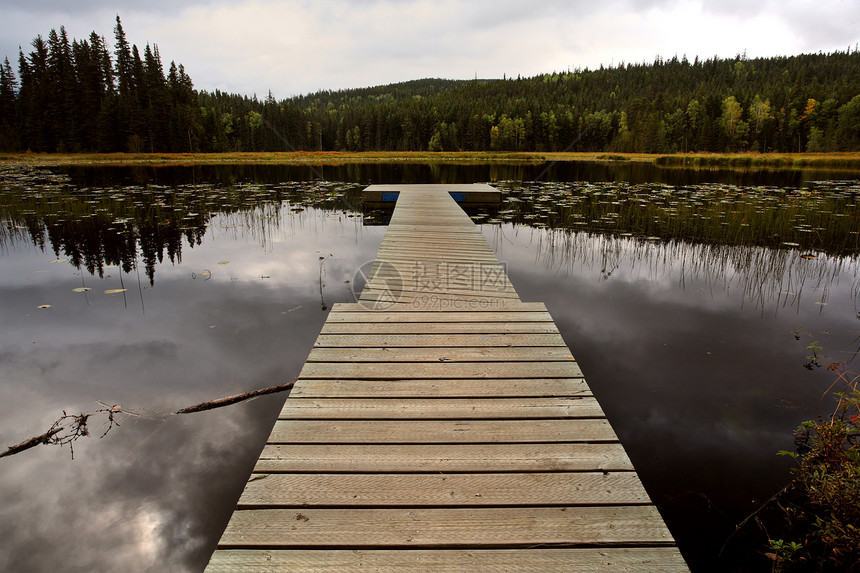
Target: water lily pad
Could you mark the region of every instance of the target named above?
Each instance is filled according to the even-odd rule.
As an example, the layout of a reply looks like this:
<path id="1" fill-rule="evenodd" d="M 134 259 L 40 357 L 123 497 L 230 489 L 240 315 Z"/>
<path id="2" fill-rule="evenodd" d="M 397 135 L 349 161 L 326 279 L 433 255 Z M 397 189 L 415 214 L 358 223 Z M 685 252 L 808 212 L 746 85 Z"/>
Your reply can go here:
<path id="1" fill-rule="evenodd" d="M 119 289 L 109 289 L 104 291 L 104 294 L 115 294 L 127 291 L 127 289 L 123 288 Z"/>
<path id="2" fill-rule="evenodd" d="M 92 288 L 88 287 L 77 287 L 79 288 L 75 288 L 74 287 L 73 292 L 83 293 L 81 292 L 88 292 L 92 290 Z"/>
<path id="3" fill-rule="evenodd" d="M 206 270 L 201 273 L 201 276 L 206 277 L 212 276 L 211 275 L 211 271 Z"/>
<path id="4" fill-rule="evenodd" d="M 218 261 L 218 263 L 216 264 L 222 265 L 226 265 L 230 263 L 230 261 L 225 260 L 223 261 Z"/>
<path id="5" fill-rule="evenodd" d="M 66 262 L 69 260 L 66 258 L 61 258 L 63 259 L 57 258 L 59 259 L 55 259 L 48 262 L 53 263 L 59 263 Z"/>

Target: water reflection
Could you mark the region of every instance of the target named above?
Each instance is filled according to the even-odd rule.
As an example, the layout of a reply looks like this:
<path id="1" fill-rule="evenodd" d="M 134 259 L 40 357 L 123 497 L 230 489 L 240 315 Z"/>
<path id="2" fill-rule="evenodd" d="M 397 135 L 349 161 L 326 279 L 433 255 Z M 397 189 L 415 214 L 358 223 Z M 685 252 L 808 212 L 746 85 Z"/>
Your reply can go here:
<path id="1" fill-rule="evenodd" d="M 190 248 L 200 245 L 209 227 L 227 231 L 240 227 L 256 236 L 264 243 L 274 221 L 280 220 L 283 215 L 296 215 L 312 205 L 339 211 L 351 218 L 360 207 L 359 186 L 338 183 L 316 182 L 312 183 L 286 182 L 274 184 L 240 184 L 225 186 L 210 183 L 170 186 L 155 184 L 115 187 L 79 187 L 72 185 L 72 178 L 45 171 L 31 171 L 8 168 L 0 172 L 5 182 L 0 191 L 0 217 L 5 222 L 0 228 L 0 244 L 5 249 L 22 242 L 31 242 L 43 250 L 51 250 L 58 257 L 67 257 L 76 268 L 83 267 L 90 273 L 104 278 L 105 267 L 120 266 L 125 274 L 136 267 L 138 254 L 142 260 L 145 277 L 154 285 L 155 266 L 166 259 L 175 264 L 181 262 L 183 243 Z M 212 221 L 215 215 L 229 216 L 216 226 Z"/>
<path id="2" fill-rule="evenodd" d="M 162 184 L 192 184 L 203 182 L 227 186 L 241 182 L 278 183 L 285 181 L 337 181 L 361 184 L 474 183 L 509 181 L 543 181 L 556 182 L 573 181 L 645 183 L 664 183 L 674 185 L 692 185 L 711 182 L 745 186 L 763 185 L 768 186 L 802 187 L 811 181 L 856 178 L 857 172 L 822 169 L 727 169 L 713 168 L 687 169 L 658 166 L 652 163 L 623 161 L 520 161 L 485 163 L 471 161 L 417 162 L 406 161 L 315 165 L 289 164 L 218 164 L 187 166 L 73 167 L 63 168 L 77 186 L 86 187 L 122 183 L 127 185 Z"/>
<path id="3" fill-rule="evenodd" d="M 57 189 L 50 196 L 32 184 L 6 186 L 0 239 L 0 445 L 43 433 L 63 412 L 87 412 L 101 407 L 100 402 L 119 405 L 133 413 L 121 417 L 121 427 L 98 439 L 103 430 L 96 420 L 90 428 L 94 437 L 77 441 L 73 461 L 68 452 L 43 446 L 3 460 L 0 494 L 0 571 L 201 571 L 221 535 L 284 396 L 268 396 L 237 406 L 182 418 L 169 414 L 178 407 L 291 380 L 298 374 L 326 315 L 320 311 L 320 292 L 328 304 L 352 299 L 346 284 L 356 268 L 354 261 L 372 260 L 385 229 L 362 227 L 361 220 L 339 202 L 349 194 L 329 187 L 304 186 L 301 196 L 290 196 L 279 187 L 221 190 L 214 187 L 141 190 L 129 187 L 125 202 L 117 189 Z M 330 198 L 329 191 L 345 196 L 330 202 L 339 206 L 328 210 L 313 206 Z M 52 224 L 55 210 L 64 210 L 62 226 Z M 164 207 L 143 199 L 142 205 L 133 204 L 148 193 Z M 87 212 L 73 219 L 73 205 Z M 75 292 L 83 284 L 92 291 Z M 197 213 L 191 224 L 184 217 Z"/>
<path id="4" fill-rule="evenodd" d="M 559 277 L 587 274 L 598 276 L 603 282 L 612 279 L 626 282 L 661 281 L 670 276 L 679 290 L 704 290 L 715 296 L 727 296 L 731 292 L 744 305 L 748 304 L 764 313 L 776 314 L 781 310 L 790 309 L 796 312 L 805 297 L 813 296 L 820 309 L 828 304 L 832 286 L 841 282 L 850 285 L 849 292 L 856 296 L 860 295 L 860 260 L 859 256 L 837 256 L 796 250 L 686 242 L 678 240 L 663 242 L 639 238 L 565 230 L 544 230 L 540 232 L 507 224 L 487 228 L 496 252 L 506 254 L 514 236 L 532 247 L 542 265 Z"/>
<path id="5" fill-rule="evenodd" d="M 792 250 L 695 244 L 679 241 L 666 243 L 590 233 L 526 228 L 506 224 L 484 226 L 484 234 L 507 265 L 509 277 L 523 300 L 544 300 L 651 494 L 694 571 L 758 570 L 769 567 L 756 552 L 763 538 L 754 526 L 734 537 L 719 560 L 717 556 L 736 525 L 785 484 L 791 462 L 774 454 L 780 449 L 793 449 L 792 430 L 803 420 L 817 416 L 816 406 L 834 378 L 823 368 L 804 369 L 809 344 L 816 341 L 827 350 L 825 362 L 845 360 L 853 370 L 860 347 L 860 258 L 821 255 L 811 260 Z"/>

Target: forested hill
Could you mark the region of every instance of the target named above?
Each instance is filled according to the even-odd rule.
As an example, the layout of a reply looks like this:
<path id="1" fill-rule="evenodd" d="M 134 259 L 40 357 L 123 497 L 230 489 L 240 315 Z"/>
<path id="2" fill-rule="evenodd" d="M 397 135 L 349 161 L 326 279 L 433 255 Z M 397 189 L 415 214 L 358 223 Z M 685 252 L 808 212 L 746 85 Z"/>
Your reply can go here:
<path id="1" fill-rule="evenodd" d="M 851 51 L 759 59 L 676 59 L 570 71 L 527 78 L 491 80 L 426 79 L 361 89 L 323 91 L 282 100 L 195 90 L 183 67 L 172 62 L 165 75 L 157 46 L 129 46 L 118 17 L 112 47 L 95 32 L 85 41 L 70 41 L 63 29 L 35 39 L 29 54 L 19 53 L 17 75 L 7 59 L 0 68 L 0 151 L 105 151 L 188 152 L 325 150 L 460 151 L 604 151 L 608 152 L 761 151 L 790 152 L 860 150 L 860 51 Z"/>

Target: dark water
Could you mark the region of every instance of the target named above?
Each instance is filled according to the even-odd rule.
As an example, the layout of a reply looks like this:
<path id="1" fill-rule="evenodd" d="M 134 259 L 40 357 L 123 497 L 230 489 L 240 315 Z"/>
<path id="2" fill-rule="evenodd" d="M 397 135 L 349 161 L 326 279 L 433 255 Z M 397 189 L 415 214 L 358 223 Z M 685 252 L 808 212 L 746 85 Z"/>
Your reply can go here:
<path id="1" fill-rule="evenodd" d="M 632 183 L 658 182 L 679 185 L 713 182 L 742 185 L 801 186 L 810 181 L 855 178 L 857 173 L 836 170 L 814 169 L 797 170 L 779 169 L 683 169 L 657 166 L 649 163 L 574 161 L 570 162 L 490 164 L 453 162 L 432 164 L 402 162 L 313 166 L 309 165 L 277 165 L 243 164 L 153 167 L 149 166 L 88 168 L 80 167 L 65 170 L 78 185 L 114 184 L 121 181 L 129 184 L 164 183 L 172 184 L 202 182 L 228 184 L 249 180 L 264 183 L 323 180 L 366 184 L 472 183 L 495 182 L 505 180 L 528 181 L 624 181 Z"/>
<path id="2" fill-rule="evenodd" d="M 363 224 L 357 190 L 366 182 L 613 181 L 803 187 L 816 180 L 853 178 L 846 173 L 685 171 L 607 164 L 421 166 L 375 164 L 317 168 L 278 166 L 74 170 L 67 174 L 0 172 L 0 444 L 10 445 L 43 432 L 64 413 L 91 412 L 117 403 L 127 412 L 103 439 L 105 415 L 90 420 L 91 435 L 63 448 L 42 446 L 0 461 L 0 571 L 200 571 L 207 563 L 284 398 L 273 396 L 206 413 L 178 417 L 170 412 L 197 402 L 288 381 L 298 373 L 332 303 L 352 301 L 350 285 L 355 270 L 374 256 L 386 227 Z M 746 244 L 725 245 L 681 237 L 652 238 L 588 227 L 576 231 L 528 226 L 517 217 L 482 227 L 524 301 L 545 301 L 694 571 L 768 570 L 749 548 L 755 528 L 730 538 L 722 558 L 716 557 L 735 525 L 786 482 L 790 463 L 775 451 L 791 448 L 793 427 L 813 415 L 832 377 L 822 368 L 804 369 L 810 344 L 817 341 L 828 361 L 851 361 L 860 347 L 860 265 L 856 252 Z M 851 201 L 837 208 L 852 214 Z"/>

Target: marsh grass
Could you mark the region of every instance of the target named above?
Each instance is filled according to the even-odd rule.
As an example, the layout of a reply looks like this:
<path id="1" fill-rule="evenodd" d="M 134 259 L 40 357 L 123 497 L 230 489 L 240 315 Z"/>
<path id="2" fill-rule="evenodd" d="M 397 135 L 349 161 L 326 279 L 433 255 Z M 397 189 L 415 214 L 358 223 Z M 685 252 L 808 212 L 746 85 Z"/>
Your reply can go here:
<path id="1" fill-rule="evenodd" d="M 580 152 L 400 152 L 386 151 L 364 152 L 332 151 L 297 151 L 293 152 L 160 153 L 50 154 L 32 153 L 0 154 L 0 163 L 8 165 L 19 164 L 34 167 L 60 166 L 137 165 L 261 164 L 293 164 L 338 165 L 350 163 L 490 163 L 529 163 L 593 161 L 628 161 L 654 164 L 661 167 L 707 169 L 719 168 L 732 169 L 798 169 L 815 168 L 860 170 L 860 153 L 742 153 L 722 154 L 704 153 L 668 154 Z"/>
<path id="2" fill-rule="evenodd" d="M 857 276 L 860 271 L 860 260 L 856 257 L 833 256 L 822 254 L 813 259 L 805 258 L 797 249 L 777 249 L 762 247 L 693 243 L 682 240 L 659 241 L 647 238 L 561 229 L 541 230 L 535 237 L 541 262 L 561 275 L 581 273 L 583 269 L 607 280 L 622 275 L 648 280 L 661 280 L 668 272 L 682 289 L 691 288 L 704 289 L 713 293 L 735 291 L 742 292 L 744 302 L 764 313 L 785 308 L 798 308 L 805 292 L 816 292 L 820 304 L 827 304 L 832 284 L 844 275 Z M 502 228 L 496 241 L 504 241 L 503 235 L 510 231 Z M 854 290 L 860 290 L 860 280 L 855 279 Z"/>
<path id="3" fill-rule="evenodd" d="M 654 162 L 657 166 L 668 167 L 699 168 L 722 168 L 745 169 L 753 168 L 784 169 L 822 168 L 835 169 L 860 169 L 860 153 L 853 152 L 849 153 L 808 153 L 790 154 L 768 153 L 704 154 L 706 153 L 665 155 L 655 157 Z"/>

